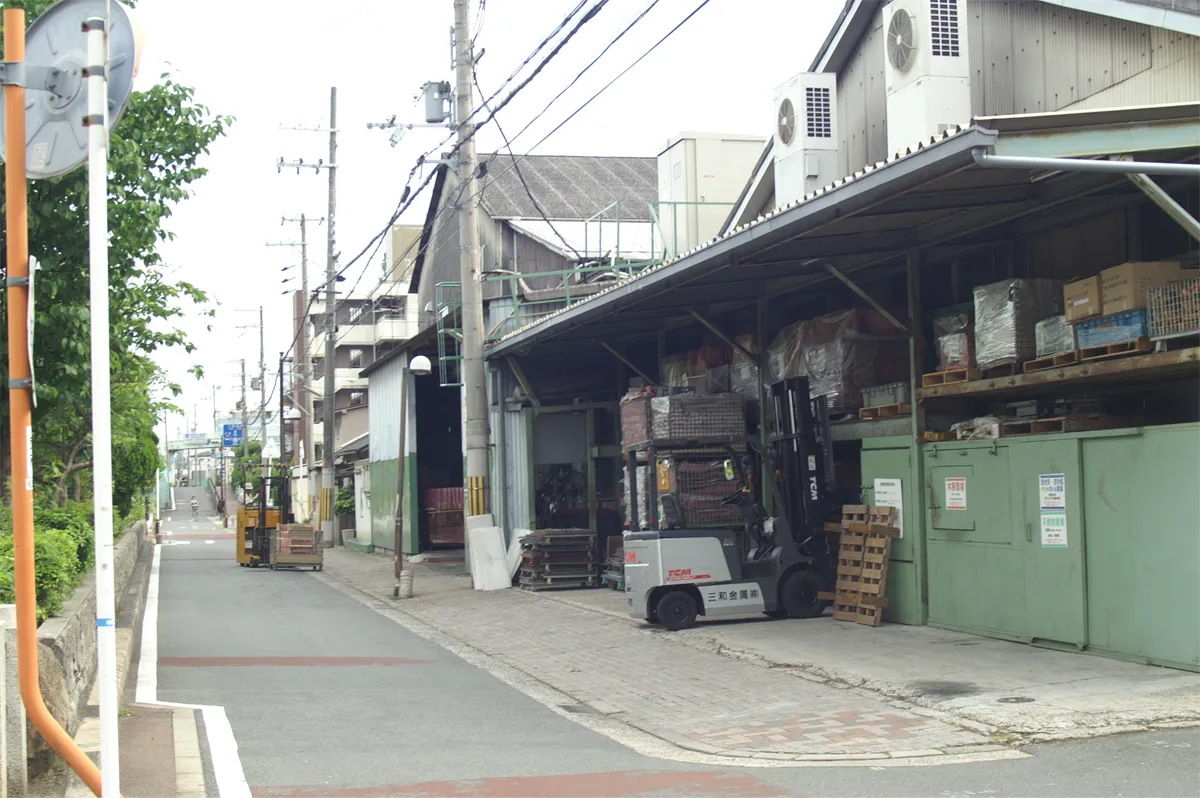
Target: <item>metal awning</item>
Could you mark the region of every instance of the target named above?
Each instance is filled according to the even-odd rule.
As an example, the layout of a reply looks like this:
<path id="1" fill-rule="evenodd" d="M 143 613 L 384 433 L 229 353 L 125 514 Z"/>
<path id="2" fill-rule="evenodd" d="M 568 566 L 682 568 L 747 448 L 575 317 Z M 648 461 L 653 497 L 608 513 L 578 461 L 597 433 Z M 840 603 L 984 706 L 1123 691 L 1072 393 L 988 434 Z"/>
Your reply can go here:
<path id="1" fill-rule="evenodd" d="M 716 316 L 763 299 L 774 299 L 831 279 L 830 264 L 845 276 L 897 260 L 913 249 L 952 252 L 1036 230 L 1052 208 L 1069 224 L 1072 213 L 1079 219 L 1145 200 L 1136 187 L 1120 175 L 982 168 L 975 163 L 976 152 L 994 152 L 1002 134 L 977 125 L 951 134 L 864 170 L 660 266 L 650 268 L 602 292 L 511 333 L 486 349 L 488 357 L 504 356 L 547 344 L 626 343 L 694 319 L 693 310 Z M 1152 152 L 1155 161 L 1196 161 L 1196 146 Z M 1143 152 L 1136 137 L 1126 139 L 1123 151 Z"/>

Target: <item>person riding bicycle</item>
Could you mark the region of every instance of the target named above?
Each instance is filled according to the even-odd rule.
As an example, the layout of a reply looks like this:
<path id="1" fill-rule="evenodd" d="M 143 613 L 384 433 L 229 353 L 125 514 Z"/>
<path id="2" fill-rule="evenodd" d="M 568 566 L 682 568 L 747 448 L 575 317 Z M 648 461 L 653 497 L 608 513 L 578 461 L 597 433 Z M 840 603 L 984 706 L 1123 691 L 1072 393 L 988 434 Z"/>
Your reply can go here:
<path id="1" fill-rule="evenodd" d="M 198 501 L 196 497 L 192 496 L 190 500 L 190 504 L 192 512 L 193 518 L 195 520 L 198 516 Z"/>

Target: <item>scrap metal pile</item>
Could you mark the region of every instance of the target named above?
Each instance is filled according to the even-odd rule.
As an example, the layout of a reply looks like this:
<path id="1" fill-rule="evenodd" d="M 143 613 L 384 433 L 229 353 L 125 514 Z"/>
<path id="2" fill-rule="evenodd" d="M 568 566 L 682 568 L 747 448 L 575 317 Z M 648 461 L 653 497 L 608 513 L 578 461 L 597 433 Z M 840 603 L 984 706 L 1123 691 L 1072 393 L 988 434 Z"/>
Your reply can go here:
<path id="1" fill-rule="evenodd" d="M 590 531 L 581 529 L 547 529 L 530 532 L 521 539 L 522 552 L 519 583 L 522 588 L 530 590 L 593 586 L 598 584 L 596 534 Z"/>

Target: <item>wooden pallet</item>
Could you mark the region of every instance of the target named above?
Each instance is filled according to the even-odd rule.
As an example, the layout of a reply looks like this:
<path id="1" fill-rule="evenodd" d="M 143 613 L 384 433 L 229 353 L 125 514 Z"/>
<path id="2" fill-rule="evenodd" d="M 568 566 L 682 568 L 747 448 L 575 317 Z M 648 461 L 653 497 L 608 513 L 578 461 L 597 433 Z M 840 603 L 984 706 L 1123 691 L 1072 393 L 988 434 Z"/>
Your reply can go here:
<path id="1" fill-rule="evenodd" d="M 949 369 L 944 371 L 928 373 L 922 376 L 922 387 L 926 387 L 979 380 L 980 374 L 979 369 L 973 367 L 969 368 L 959 368 Z"/>
<path id="2" fill-rule="evenodd" d="M 904 416 L 910 415 L 912 411 L 911 405 L 907 403 L 896 403 L 892 404 L 870 407 L 864 407 L 859 410 L 859 418 L 862 420 L 870 420 L 881 418 Z"/>
<path id="3" fill-rule="evenodd" d="M 1079 354 L 1078 350 L 1073 350 L 1026 361 L 1023 365 L 1023 373 L 1030 373 L 1073 365 L 1079 362 Z"/>
<path id="4" fill-rule="evenodd" d="M 1100 415 L 1079 415 L 1037 419 L 1002 421 L 1003 436 L 1063 433 L 1112 428 L 1116 422 L 1111 417 Z"/>
<path id="5" fill-rule="evenodd" d="M 887 605 L 886 597 L 887 573 L 892 538 L 898 537 L 898 531 L 894 525 L 894 508 L 862 505 L 844 505 L 843 510 L 842 531 L 838 549 L 837 572 L 834 592 L 821 593 L 822 600 L 832 600 L 835 619 L 878 627 L 882 621 L 882 611 Z"/>
<path id="6" fill-rule="evenodd" d="M 1084 347 L 1079 350 L 1080 362 L 1088 362 L 1151 352 L 1154 346 L 1148 337 L 1141 337 L 1132 340 L 1095 347 Z"/>
<path id="7" fill-rule="evenodd" d="M 1006 377 L 1015 375 L 1019 373 L 1021 369 L 1019 364 L 1015 362 L 1003 363 L 980 369 L 980 379 L 990 379 Z"/>

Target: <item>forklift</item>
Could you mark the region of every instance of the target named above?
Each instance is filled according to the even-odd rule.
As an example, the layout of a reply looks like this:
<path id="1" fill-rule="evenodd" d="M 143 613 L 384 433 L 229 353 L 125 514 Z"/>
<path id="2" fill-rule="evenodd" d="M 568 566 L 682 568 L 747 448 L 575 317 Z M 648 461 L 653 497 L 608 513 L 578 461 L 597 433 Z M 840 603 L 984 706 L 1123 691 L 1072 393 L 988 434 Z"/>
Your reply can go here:
<path id="1" fill-rule="evenodd" d="M 237 509 L 236 538 L 236 560 L 239 566 L 253 568 L 271 566 L 271 531 L 294 520 L 284 508 L 290 508 L 289 491 L 289 481 L 285 476 L 274 477 L 259 477 L 256 490 L 246 505 Z M 272 507 L 269 499 L 273 493 L 279 499 L 278 506 Z"/>
<path id="2" fill-rule="evenodd" d="M 745 523 L 723 528 L 707 528 L 686 524 L 680 495 L 667 491 L 658 496 L 658 513 L 651 513 L 650 529 L 641 530 L 637 510 L 631 511 L 631 530 L 624 535 L 626 593 L 630 615 L 675 631 L 693 626 L 699 614 L 708 617 L 761 613 L 774 617 L 810 618 L 820 616 L 829 604 L 819 594 L 833 589 L 835 569 L 826 545 L 825 522 L 836 518 L 841 509 L 833 488 L 833 454 L 825 396 L 810 399 L 807 377 L 796 377 L 772 385 L 768 448 L 764 451 L 754 440 L 746 439 L 743 453 L 727 445 L 726 473 L 738 486 L 721 504 L 736 507 Z M 638 508 L 636 478 L 630 478 L 630 508 Z M 765 511 L 762 494 L 769 489 L 775 516 L 771 517 Z M 676 442 L 658 442 L 657 448 L 678 451 Z M 714 441 L 696 440 L 690 444 L 711 450 Z M 654 446 L 647 449 L 652 471 L 656 460 Z M 763 486 L 755 475 L 765 472 L 772 475 Z M 657 484 L 652 478 L 650 504 L 653 509 Z M 630 474 L 637 464 L 630 454 Z"/>

